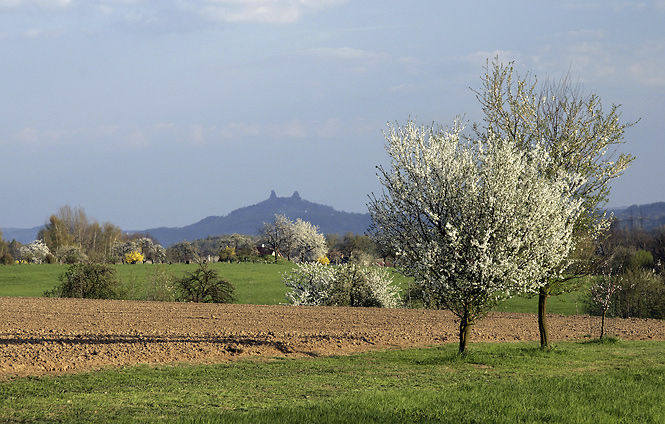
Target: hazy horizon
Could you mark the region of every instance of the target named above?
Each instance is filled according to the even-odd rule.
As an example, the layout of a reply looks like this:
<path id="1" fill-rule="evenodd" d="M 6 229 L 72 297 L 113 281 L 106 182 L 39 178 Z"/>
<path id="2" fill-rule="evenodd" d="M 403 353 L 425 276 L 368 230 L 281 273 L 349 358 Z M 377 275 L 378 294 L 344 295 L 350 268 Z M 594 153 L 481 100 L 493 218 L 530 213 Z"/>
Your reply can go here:
<path id="1" fill-rule="evenodd" d="M 197 223 L 200 221 L 212 216 L 226 216 L 235 211 L 246 207 L 250 207 L 269 199 L 271 192 L 266 197 L 253 203 L 244 205 L 238 205 L 224 214 L 214 214 L 202 216 L 195 218 L 191 221 L 180 225 L 164 226 L 150 226 L 139 228 L 129 228 L 119 227 L 124 231 L 133 232 L 165 227 L 172 228 L 177 228 L 186 226 Z M 331 204 L 314 202 L 302 196 L 300 196 L 302 200 L 326 206 L 329 206 L 339 212 L 356 213 L 367 214 L 369 210 L 361 211 L 348 211 L 337 208 L 336 206 Z M 0 226 L 0 230 L 8 229 L 13 230 L 33 229 L 34 228 L 42 227 L 48 222 L 48 216 L 43 223 L 26 227 L 20 227 Z M 629 208 L 633 206 L 642 206 L 647 204 L 635 204 L 631 205 L 620 205 L 608 207 L 605 209 L 617 210 L 621 210 Z M 281 198 L 290 198 L 293 196 L 293 192 L 289 194 L 285 193 L 276 193 L 276 197 Z M 101 222 L 109 221 L 107 220 L 100 220 L 95 217 L 90 216 L 86 213 L 89 219 Z M 665 200 L 661 201 L 651 202 L 649 204 L 665 202 Z M 117 224 L 111 221 L 112 224 L 118 225 Z M 298 192 L 298 190 L 294 190 L 294 192 Z M 57 211 L 51 212 L 56 213 Z"/>

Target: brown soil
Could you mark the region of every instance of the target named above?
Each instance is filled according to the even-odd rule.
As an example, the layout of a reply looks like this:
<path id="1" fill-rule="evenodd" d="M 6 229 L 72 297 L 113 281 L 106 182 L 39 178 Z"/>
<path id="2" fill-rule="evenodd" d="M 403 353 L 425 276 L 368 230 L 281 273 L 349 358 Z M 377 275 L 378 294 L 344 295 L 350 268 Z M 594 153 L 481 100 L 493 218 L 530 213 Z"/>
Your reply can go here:
<path id="1" fill-rule="evenodd" d="M 21 376 L 87 371 L 109 366 L 170 363 L 216 363 L 244 357 L 297 357 L 344 354 L 379 349 L 415 347 L 457 342 L 457 325 L 453 315 L 446 311 L 391 309 L 198 304 L 39 298 L 0 298 L 0 379 Z M 493 313 L 478 323 L 473 330 L 472 342 L 493 341 L 539 340 L 536 315 L 531 314 Z M 552 341 L 582 339 L 592 334 L 597 338 L 599 327 L 599 317 L 549 315 L 548 319 Z M 665 340 L 665 321 L 637 319 L 614 319 L 607 324 L 609 331 L 623 339 L 644 340 Z"/>

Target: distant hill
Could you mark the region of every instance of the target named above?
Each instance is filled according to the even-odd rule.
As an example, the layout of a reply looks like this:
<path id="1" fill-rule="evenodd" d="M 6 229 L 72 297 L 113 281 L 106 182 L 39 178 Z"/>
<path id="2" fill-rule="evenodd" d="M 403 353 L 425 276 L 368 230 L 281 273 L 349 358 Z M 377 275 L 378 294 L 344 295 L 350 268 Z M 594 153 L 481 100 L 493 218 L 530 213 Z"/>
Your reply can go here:
<path id="1" fill-rule="evenodd" d="M 629 229 L 636 229 L 640 228 L 649 231 L 665 225 L 665 202 L 659 202 L 643 205 L 633 205 L 629 207 L 610 210 L 619 221 L 620 228 Z"/>
<path id="2" fill-rule="evenodd" d="M 191 241 L 214 235 L 230 234 L 234 233 L 252 235 L 258 234 L 259 229 L 264 222 L 271 222 L 276 214 L 282 214 L 294 221 L 299 218 L 318 226 L 322 234 L 337 233 L 342 235 L 348 232 L 359 234 L 365 233 L 370 226 L 371 220 L 369 213 L 351 213 L 338 211 L 329 206 L 314 203 L 302 199 L 296 190 L 291 197 L 278 197 L 273 190 L 268 199 L 257 204 L 235 210 L 225 216 L 209 216 L 196 223 L 184 227 L 170 228 L 165 227 L 145 229 L 139 232 L 148 233 L 154 237 L 165 247 L 183 241 Z"/>
<path id="3" fill-rule="evenodd" d="M 2 238 L 7 241 L 17 240 L 19 242 L 23 244 L 29 243 L 35 240 L 37 237 L 39 230 L 43 228 L 43 226 L 38 226 L 31 228 L 27 229 L 13 228 L 2 228 Z"/>
<path id="4" fill-rule="evenodd" d="M 256 234 L 262 224 L 273 220 L 275 214 L 283 214 L 293 220 L 300 218 L 318 226 L 323 234 L 336 233 L 342 235 L 348 232 L 363 234 L 369 228 L 371 221 L 370 214 L 350 213 L 338 211 L 329 206 L 313 203 L 302 199 L 296 191 L 291 197 L 277 197 L 273 190 L 268 199 L 257 204 L 237 209 L 225 216 L 210 216 L 188 226 L 171 228 L 167 227 L 153 228 L 136 232 L 149 233 L 166 247 L 184 240 L 191 241 L 213 235 L 238 233 L 243 234 Z M 633 229 L 641 228 L 648 231 L 665 225 L 665 202 L 610 209 L 619 222 L 620 228 Z M 34 241 L 43 225 L 27 229 L 11 228 L 2 228 L 3 238 L 8 241 L 15 239 L 24 244 Z"/>

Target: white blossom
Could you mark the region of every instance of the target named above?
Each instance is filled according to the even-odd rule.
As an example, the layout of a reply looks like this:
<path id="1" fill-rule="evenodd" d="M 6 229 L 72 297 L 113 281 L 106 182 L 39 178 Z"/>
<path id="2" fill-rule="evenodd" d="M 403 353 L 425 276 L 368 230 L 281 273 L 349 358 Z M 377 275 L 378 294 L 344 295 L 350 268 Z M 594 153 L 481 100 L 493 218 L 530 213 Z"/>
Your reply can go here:
<path id="1" fill-rule="evenodd" d="M 310 262 L 315 260 L 320 257 L 324 256 L 327 252 L 327 244 L 324 236 L 319 230 L 318 226 L 316 226 L 307 221 L 304 221 L 298 218 L 292 227 L 292 232 L 295 239 L 294 248 L 294 256 L 298 256 L 301 262 Z"/>
<path id="2" fill-rule="evenodd" d="M 536 292 L 546 279 L 567 257 L 573 246 L 573 226 L 582 209 L 580 201 L 572 198 L 571 194 L 582 179 L 579 175 L 548 172 L 549 157 L 546 150 L 538 145 L 526 152 L 513 141 L 490 136 L 486 141 L 465 141 L 460 136 L 461 128 L 420 127 L 410 120 L 405 127 L 391 126 L 386 136 L 386 148 L 391 160 L 390 169 L 379 168 L 379 178 L 385 190 L 381 196 L 372 196 L 369 206 L 373 221 L 372 233 L 377 241 L 399 253 L 397 264 L 404 272 L 429 288 L 439 296 L 442 303 L 470 325 L 487 311 L 495 302 L 521 292 Z"/>
<path id="3" fill-rule="evenodd" d="M 347 264 L 330 266 L 315 262 L 299 264 L 290 272 L 283 275 L 283 281 L 290 290 L 286 295 L 290 304 L 295 305 L 326 306 L 356 306 L 397 307 L 399 303 L 399 296 L 398 289 L 393 283 L 392 278 L 385 269 L 377 267 L 365 267 L 354 264 Z"/>
<path id="4" fill-rule="evenodd" d="M 45 243 L 41 240 L 36 240 L 25 245 L 20 247 L 19 252 L 22 259 L 28 262 L 41 263 L 45 260 L 46 256 L 51 254 L 50 250 Z"/>

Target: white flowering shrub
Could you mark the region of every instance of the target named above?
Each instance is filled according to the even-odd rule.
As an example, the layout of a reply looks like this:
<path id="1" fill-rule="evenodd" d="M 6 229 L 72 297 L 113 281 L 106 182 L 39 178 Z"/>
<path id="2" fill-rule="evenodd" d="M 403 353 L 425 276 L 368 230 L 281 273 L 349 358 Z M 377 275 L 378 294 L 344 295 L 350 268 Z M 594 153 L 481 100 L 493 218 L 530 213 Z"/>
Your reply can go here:
<path id="1" fill-rule="evenodd" d="M 545 149 L 537 145 L 528 151 L 521 150 L 515 141 L 490 137 L 486 142 L 466 141 L 460 137 L 461 128 L 447 130 L 437 127 L 418 127 L 412 120 L 404 127 L 392 127 L 386 136 L 391 165 L 389 169 L 378 167 L 380 181 L 385 188 L 383 195 L 371 197 L 369 208 L 373 221 L 371 233 L 384 249 L 396 251 L 398 267 L 436 295 L 439 302 L 460 318 L 460 353 L 466 348 L 471 326 L 498 302 L 517 293 L 536 292 L 548 277 L 567 257 L 573 246 L 573 227 L 582 210 L 581 201 L 572 199 L 570 192 L 579 185 L 579 175 L 547 170 L 550 159 Z"/>
<path id="2" fill-rule="evenodd" d="M 51 255 L 50 251 L 46 244 L 41 240 L 36 240 L 32 242 L 20 247 L 20 251 L 19 249 L 21 259 L 27 262 L 37 263 L 41 263 L 46 260 L 47 256 Z"/>
<path id="3" fill-rule="evenodd" d="M 331 306 L 397 307 L 400 301 L 398 289 L 393 284 L 392 278 L 386 270 L 376 267 L 363 267 L 353 264 L 348 264 L 332 266 L 322 264 L 318 262 L 299 264 L 290 272 L 283 275 L 283 281 L 291 290 L 285 295 L 291 305 Z"/>

